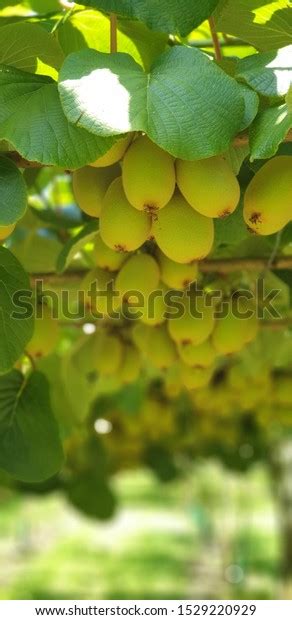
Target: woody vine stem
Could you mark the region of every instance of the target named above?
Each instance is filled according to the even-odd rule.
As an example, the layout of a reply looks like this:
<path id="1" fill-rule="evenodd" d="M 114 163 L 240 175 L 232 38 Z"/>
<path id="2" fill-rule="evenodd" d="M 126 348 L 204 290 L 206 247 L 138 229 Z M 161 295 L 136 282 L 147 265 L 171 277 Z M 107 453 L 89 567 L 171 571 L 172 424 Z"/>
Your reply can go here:
<path id="1" fill-rule="evenodd" d="M 213 17 L 211 16 L 208 21 L 209 21 L 209 24 L 215 53 L 215 57 L 216 61 L 220 62 L 222 59 L 222 54 L 218 35 L 216 31 L 215 22 Z"/>

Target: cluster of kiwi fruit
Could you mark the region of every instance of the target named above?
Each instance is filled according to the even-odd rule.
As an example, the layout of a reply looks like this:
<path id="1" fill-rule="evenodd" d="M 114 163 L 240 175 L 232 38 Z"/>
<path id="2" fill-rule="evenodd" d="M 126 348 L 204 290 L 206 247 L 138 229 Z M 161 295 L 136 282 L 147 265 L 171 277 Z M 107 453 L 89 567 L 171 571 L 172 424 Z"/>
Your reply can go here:
<path id="1" fill-rule="evenodd" d="M 182 310 L 179 316 L 166 318 L 164 297 L 159 297 L 153 317 L 149 317 L 147 302 L 140 312 L 139 318 L 134 319 L 118 315 L 118 319 L 104 314 L 102 320 L 96 322 L 95 333 L 88 335 L 82 335 L 74 351 L 74 363 L 85 376 L 92 376 L 92 372 L 100 379 L 102 384 L 118 389 L 120 386 L 134 383 L 140 375 L 159 377 L 163 380 L 168 397 L 175 397 L 186 390 L 191 392 L 208 385 L 225 357 L 235 356 L 258 335 L 259 324 L 255 310 L 245 299 L 236 299 L 236 309 L 247 316 L 242 319 L 234 310 L 234 301 L 232 297 L 225 300 L 225 313 L 223 318 L 216 318 L 217 307 L 206 292 L 189 289 L 181 290 L 179 301 Z M 112 278 L 113 286 L 119 289 L 120 294 L 125 293 L 126 299 L 117 299 L 129 315 L 134 308 L 131 304 L 131 299 L 127 295 L 127 291 L 137 290 L 142 275 L 142 286 L 146 301 L 153 289 L 175 293 L 179 291 L 169 289 L 167 285 L 170 265 L 167 258 L 160 259 L 148 254 L 133 253 L 124 263 L 119 271 L 104 271 L 99 267 L 86 276 L 87 283 L 96 276 L 99 284 L 99 272 L 105 273 L 107 278 Z M 59 323 L 52 318 L 50 308 L 43 306 L 44 312 L 42 318 L 37 319 L 34 336 L 27 347 L 27 353 L 36 358 L 48 355 L 55 349 L 59 338 Z M 98 304 L 99 311 L 107 309 Z M 200 314 L 195 316 L 194 309 Z"/>
<path id="2" fill-rule="evenodd" d="M 150 141 L 146 135 L 136 137 L 128 136 L 118 141 L 110 151 L 90 166 L 77 170 L 73 174 L 73 189 L 77 203 L 86 214 L 99 220 L 99 229 L 94 242 L 94 259 L 96 267 L 85 276 L 80 288 L 84 291 L 89 313 L 99 313 L 103 319 L 95 334 L 84 338 L 79 354 L 98 374 L 107 377 L 116 375 L 121 383 L 131 383 L 146 366 L 164 374 L 170 394 L 182 389 L 193 390 L 205 386 L 210 382 L 220 357 L 237 353 L 257 336 L 258 324 L 254 312 L 250 318 L 242 320 L 234 314 L 230 298 L 225 318 L 216 321 L 215 314 L 216 309 L 205 294 L 197 298 L 196 291 L 193 297 L 189 288 L 199 277 L 198 261 L 211 251 L 214 235 L 213 218 L 226 216 L 235 210 L 240 196 L 239 184 L 227 161 L 222 157 L 190 162 L 177 160 Z M 46 355 L 55 348 L 58 337 L 57 324 L 45 313 L 42 320 L 37 320 L 35 334 L 27 349 L 28 353 L 35 357 Z M 179 318 L 168 316 L 167 293 L 181 292 L 179 300 L 184 312 Z M 192 297 L 201 318 L 195 318 L 191 310 Z M 138 320 L 134 320 L 137 310 L 137 294 L 141 295 Z M 94 298 L 87 295 L 93 283 L 97 294 Z M 114 290 L 111 304 L 108 300 Z M 109 296 L 103 293 L 110 289 Z"/>
<path id="3" fill-rule="evenodd" d="M 116 469 L 138 467 L 144 462 L 151 465 L 151 451 L 155 464 L 155 469 L 159 468 L 159 452 L 165 460 L 168 453 L 173 456 L 185 454 L 190 456 L 203 453 L 209 443 L 217 457 L 220 455 L 219 446 L 226 447 L 229 456 L 236 450 L 246 464 L 255 456 L 256 440 L 257 436 L 263 441 L 265 450 L 269 440 L 285 429 L 291 429 L 291 417 L 292 396 L 289 388 L 290 376 L 282 373 L 276 374 L 270 369 L 262 367 L 262 373 L 254 373 L 252 369 L 242 365 L 241 360 L 235 359 L 214 377 L 210 385 L 188 393 L 185 398 L 174 398 L 168 394 L 165 385 L 152 380 L 146 387 L 134 410 L 125 410 L 120 403 L 124 400 L 118 396 L 112 403 L 111 396 L 106 401 L 103 396 L 98 402 L 95 412 L 111 423 L 111 431 L 101 437 L 107 452 Z M 154 450 L 155 445 L 159 450 Z"/>
<path id="4" fill-rule="evenodd" d="M 73 188 L 77 202 L 82 210 L 90 216 L 99 218 L 101 239 L 111 249 L 118 252 L 129 252 L 138 250 L 147 240 L 154 239 L 161 251 L 170 259 L 180 264 L 186 264 L 205 258 L 210 252 L 213 246 L 214 232 L 213 218 L 226 216 L 234 211 L 240 199 L 240 188 L 237 180 L 227 161 L 222 157 L 213 157 L 207 160 L 191 161 L 176 160 L 143 134 L 134 139 L 126 138 L 118 142 L 109 152 L 90 167 L 86 167 L 73 173 Z M 119 164 L 117 158 L 121 158 L 122 149 L 124 149 L 123 156 Z"/>
<path id="5" fill-rule="evenodd" d="M 249 309 L 248 318 L 241 319 L 234 311 L 233 298 L 228 299 L 224 318 L 216 319 L 216 307 L 205 292 L 199 297 L 192 287 L 200 277 L 198 262 L 209 254 L 212 248 L 214 236 L 213 218 L 225 217 L 234 212 L 240 200 L 240 185 L 227 160 L 222 156 L 196 161 L 176 160 L 144 135 L 130 136 L 121 139 L 103 156 L 91 165 L 73 172 L 73 189 L 76 201 L 83 212 L 99 221 L 99 229 L 94 242 L 94 260 L 96 267 L 85 276 L 80 287 L 84 292 L 88 314 L 104 319 L 97 325 L 96 332 L 82 340 L 78 354 L 89 371 L 93 370 L 103 377 L 115 377 L 120 385 L 134 382 L 143 370 L 162 373 L 169 395 L 175 395 L 184 389 L 191 391 L 206 387 L 210 382 L 222 357 L 237 354 L 256 337 L 259 325 L 254 308 L 244 301 L 237 303 L 237 309 L 244 313 Z M 244 215 L 249 227 L 261 234 L 275 232 L 276 219 L 282 228 L 288 221 L 292 187 L 290 157 L 280 156 L 268 162 L 256 173 L 245 194 Z M 36 321 L 36 333 L 27 348 L 28 353 L 35 357 L 46 355 L 55 348 L 58 337 L 57 323 L 45 313 L 43 319 Z M 179 301 L 183 310 L 182 316 L 168 315 L 167 295 L 177 291 L 181 293 Z M 277 206 L 274 186 L 281 189 L 282 203 Z M 192 299 L 201 318 L 192 314 Z M 89 293 L 93 284 L 96 295 L 92 297 Z"/>
<path id="6" fill-rule="evenodd" d="M 283 428 L 291 428 L 292 424 L 291 417 L 292 398 L 291 389 L 291 374 L 279 370 L 275 371 L 270 368 L 261 366 L 260 372 L 254 372 L 254 368 L 243 366 L 238 358 L 229 366 L 219 382 L 191 393 L 191 397 L 194 408 L 204 417 L 214 419 L 219 417 L 222 421 L 234 417 L 235 411 L 238 415 L 247 412 L 252 413 L 254 419 L 257 424 L 267 435 L 281 433 Z"/>

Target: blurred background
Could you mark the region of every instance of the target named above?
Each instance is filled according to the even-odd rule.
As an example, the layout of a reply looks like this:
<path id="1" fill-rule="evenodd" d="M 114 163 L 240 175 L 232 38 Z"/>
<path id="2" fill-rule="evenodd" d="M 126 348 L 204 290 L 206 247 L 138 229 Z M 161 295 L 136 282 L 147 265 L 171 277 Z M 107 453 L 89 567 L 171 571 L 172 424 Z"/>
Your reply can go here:
<path id="1" fill-rule="evenodd" d="M 0 597 L 4 599 L 189 599 L 201 598 L 266 599 L 281 597 L 281 526 L 271 492 L 271 482 L 266 468 L 262 465 L 254 466 L 247 474 L 229 472 L 215 460 L 200 462 L 188 472 L 184 480 L 162 484 L 147 470 L 116 475 L 112 485 L 119 496 L 119 510 L 112 519 L 103 524 L 82 515 L 68 504 L 62 495 L 57 492 L 44 497 L 22 496 L 8 489 L 0 491 Z"/>

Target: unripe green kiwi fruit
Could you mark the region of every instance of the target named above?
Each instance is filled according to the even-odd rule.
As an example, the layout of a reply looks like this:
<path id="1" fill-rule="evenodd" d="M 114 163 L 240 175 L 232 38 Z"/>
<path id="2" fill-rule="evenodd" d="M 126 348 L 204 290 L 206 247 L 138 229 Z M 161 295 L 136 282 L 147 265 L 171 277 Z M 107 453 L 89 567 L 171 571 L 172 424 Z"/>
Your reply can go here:
<path id="1" fill-rule="evenodd" d="M 196 346 L 192 344 L 180 344 L 178 348 L 179 354 L 180 357 L 185 364 L 194 367 L 207 368 L 214 365 L 216 358 L 217 354 L 214 348 L 210 339 L 208 339 L 201 344 Z"/>
<path id="2" fill-rule="evenodd" d="M 101 212 L 103 199 L 109 186 L 116 177 L 120 174 L 120 170 L 119 166 L 114 166 L 104 169 L 95 169 L 87 166 L 74 171 L 72 177 L 73 192 L 77 203 L 81 210 L 88 215 L 95 218 L 99 218 Z"/>
<path id="3" fill-rule="evenodd" d="M 170 201 L 175 189 L 175 169 L 173 157 L 151 141 L 147 136 L 140 136 L 131 145 L 124 156 L 122 172 L 123 185 L 125 193 L 129 201 L 136 209 L 153 214 L 158 210 L 164 207 Z"/>
<path id="4" fill-rule="evenodd" d="M 123 384 L 129 384 L 134 382 L 139 376 L 141 368 L 141 354 L 137 348 L 130 344 L 124 345 L 122 362 L 118 372 L 119 378 Z"/>
<path id="5" fill-rule="evenodd" d="M 244 198 L 244 208 L 243 213 L 245 221 L 249 229 L 258 234 L 263 235 L 269 235 L 279 231 L 292 219 L 292 157 L 283 155 L 274 158 L 265 163 L 255 175 L 247 188 Z"/>
<path id="6" fill-rule="evenodd" d="M 239 203 L 240 195 L 240 187 L 236 177 L 228 161 L 222 156 L 215 156 L 210 158 L 193 161 L 177 160 L 176 165 L 178 186 L 181 192 L 189 204 L 200 213 L 208 217 L 217 218 L 225 217 L 233 213 Z"/>
<path id="7" fill-rule="evenodd" d="M 85 295 L 85 305 L 92 314 L 103 315 L 103 318 L 110 316 L 114 313 L 116 313 L 120 306 L 119 297 L 115 295 L 114 286 L 114 276 L 111 272 L 103 270 L 99 268 L 96 268 L 87 273 L 81 284 L 80 289 Z"/>
<path id="8" fill-rule="evenodd" d="M 48 355 L 53 352 L 58 342 L 60 333 L 60 328 L 57 319 L 54 319 L 52 315 L 52 310 L 47 306 L 44 305 L 36 311 L 40 314 L 40 318 L 35 317 L 35 327 L 33 337 L 26 347 L 26 351 L 34 358 L 40 358 Z"/>
<path id="9" fill-rule="evenodd" d="M 150 294 L 145 300 L 145 306 L 141 309 L 142 315 L 139 320 L 148 325 L 154 326 L 162 324 L 166 320 L 166 316 L 168 309 L 165 297 L 168 291 L 168 289 L 164 284 L 160 282 L 156 289 L 150 293 Z"/>
<path id="10" fill-rule="evenodd" d="M 125 153 L 133 138 L 133 134 L 130 134 L 125 137 L 118 140 L 106 153 L 91 164 L 92 167 L 101 168 L 107 167 L 112 165 L 120 161 L 123 157 Z"/>
<path id="11" fill-rule="evenodd" d="M 95 363 L 94 361 L 95 370 L 102 375 L 112 375 L 118 372 L 119 367 L 121 366 L 123 354 L 123 346 L 121 340 L 114 334 L 101 331 L 96 333 L 95 342 Z"/>
<path id="12" fill-rule="evenodd" d="M 125 302 L 131 303 L 131 297 L 134 297 L 134 304 L 141 296 L 142 308 L 143 308 L 149 295 L 158 288 L 160 273 L 158 265 L 155 259 L 151 255 L 144 253 L 139 254 L 135 254 L 128 259 L 121 268 L 115 280 L 115 288 L 118 292 L 122 301 Z"/>
<path id="13" fill-rule="evenodd" d="M 211 380 L 214 371 L 213 367 L 203 368 L 193 368 L 181 362 L 181 376 L 183 385 L 185 386 L 187 390 L 193 390 L 197 389 L 202 388 L 208 385 Z"/>
<path id="14" fill-rule="evenodd" d="M 102 239 L 107 246 L 114 250 L 124 252 L 128 252 L 136 250 L 147 240 L 150 235 L 151 229 L 151 222 L 150 218 L 146 213 L 137 211 L 134 207 L 131 206 L 126 197 L 123 189 L 121 177 L 117 178 L 119 179 L 114 180 L 106 193 L 103 203 L 100 219 L 100 234 Z"/>
<path id="15" fill-rule="evenodd" d="M 181 316 L 169 318 L 168 323 L 168 330 L 173 340 L 179 345 L 193 345 L 198 346 L 208 339 L 214 328 L 215 323 L 214 318 L 214 309 L 205 295 L 197 296 L 192 294 L 186 295 L 180 299 L 181 307 Z"/>
<path id="16" fill-rule="evenodd" d="M 145 345 L 145 357 L 154 367 L 162 370 L 167 369 L 175 363 L 177 359 L 177 354 L 175 344 L 171 339 L 165 325 L 160 325 L 155 327 L 149 328 L 150 330 Z"/>
<path id="17" fill-rule="evenodd" d="M 213 220 L 202 215 L 195 211 L 186 201 L 180 193 L 176 192 L 168 204 L 158 212 L 152 227 L 152 233 L 160 249 L 167 257 L 176 262 L 184 264 L 203 259 L 208 255 L 212 248 L 214 239 L 214 227 Z"/>
<path id="18" fill-rule="evenodd" d="M 157 258 L 159 263 L 161 274 L 161 278 L 164 283 L 170 288 L 178 290 L 182 290 L 186 288 L 193 282 L 197 280 L 198 276 L 198 264 L 194 262 L 190 264 L 184 264 L 178 263 L 170 259 L 158 250 L 157 254 Z"/>
<path id="19" fill-rule="evenodd" d="M 218 318 L 212 336 L 212 342 L 215 349 L 220 355 L 226 355 L 240 352 L 248 343 L 255 339 L 259 326 L 255 309 L 247 300 L 242 298 L 237 300 L 229 300 L 224 318 Z"/>
<path id="20" fill-rule="evenodd" d="M 98 232 L 95 238 L 94 243 L 94 257 L 96 265 L 100 268 L 106 270 L 113 272 L 118 271 L 126 260 L 129 258 L 129 253 L 118 252 L 108 247 L 103 241 L 99 232 Z"/>

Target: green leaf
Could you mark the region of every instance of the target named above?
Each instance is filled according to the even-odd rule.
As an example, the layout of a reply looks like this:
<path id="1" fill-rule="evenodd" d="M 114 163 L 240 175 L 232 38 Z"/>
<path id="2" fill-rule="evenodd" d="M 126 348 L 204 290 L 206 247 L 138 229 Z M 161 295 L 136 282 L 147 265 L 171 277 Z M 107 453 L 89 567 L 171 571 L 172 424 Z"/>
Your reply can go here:
<path id="1" fill-rule="evenodd" d="M 76 210 L 69 207 L 61 207 L 54 209 L 50 207 L 44 208 L 39 208 L 31 207 L 31 210 L 34 216 L 38 218 L 42 222 L 51 227 L 57 229 L 68 229 L 76 228 L 82 225 L 82 215 L 81 211 L 77 207 Z"/>
<path id="2" fill-rule="evenodd" d="M 244 113 L 244 100 L 241 86 L 223 71 L 201 51 L 187 47 L 176 46 L 163 54 L 155 62 L 149 75 L 145 74 L 137 63 L 127 54 L 103 54 L 90 49 L 69 55 L 61 69 L 59 88 L 62 104 L 70 122 L 99 135 L 121 134 L 131 131 L 145 131 L 153 141 L 176 157 L 191 159 L 209 157 L 227 149 L 230 142 L 241 126 Z"/>
<path id="3" fill-rule="evenodd" d="M 84 4 L 93 8 L 99 9 L 107 13 L 112 13 L 132 19 L 136 19 L 145 23 L 150 29 L 185 36 L 198 26 L 211 15 L 217 5 L 219 0 L 200 0 L 198 3 L 193 0 L 160 0 L 158 3 L 157 0 L 85 0 Z"/>
<path id="4" fill-rule="evenodd" d="M 221 0 L 215 14 L 217 29 L 221 32 L 235 36 L 249 43 L 262 51 L 279 48 L 292 43 L 292 19 L 291 2 L 288 0 Z"/>
<path id="5" fill-rule="evenodd" d="M 0 379 L 0 467 L 17 479 L 28 482 L 39 482 L 54 475 L 61 467 L 63 458 L 62 449 L 59 437 L 57 425 L 51 410 L 49 391 L 49 385 L 43 374 L 39 372 L 33 372 L 27 379 L 19 371 L 15 370 Z"/>
<path id="6" fill-rule="evenodd" d="M 54 353 L 46 357 L 41 358 L 38 362 L 38 368 L 46 377 L 50 385 L 50 393 L 52 409 L 61 432 L 62 436 L 67 436 L 72 433 L 72 430 L 76 425 L 77 420 L 73 410 L 72 405 L 68 396 L 62 374 L 62 369 L 63 359 L 58 354 Z M 76 377 L 71 376 L 71 386 L 73 391 L 73 383 L 75 384 Z"/>
<path id="7" fill-rule="evenodd" d="M 40 0 L 30 0 L 26 0 L 26 4 L 35 12 L 39 14 L 45 14 L 52 11 L 59 11 L 60 9 L 60 4 L 59 0 Z"/>
<path id="8" fill-rule="evenodd" d="M 242 84 L 242 93 L 244 100 L 245 106 L 244 115 L 240 127 L 240 131 L 242 131 L 248 127 L 252 122 L 256 116 L 258 111 L 259 105 L 259 98 L 257 94 L 252 90 L 248 87 Z"/>
<path id="9" fill-rule="evenodd" d="M 95 137 L 83 129 L 70 124 L 63 112 L 58 93 L 57 86 L 48 76 L 37 76 L 12 68 L 1 66 L 0 71 L 0 138 L 5 139 L 12 143 L 15 149 L 26 159 L 48 165 L 56 165 L 71 169 L 78 168 L 90 163 L 106 152 L 114 144 L 114 139 Z"/>
<path id="10" fill-rule="evenodd" d="M 7 226 L 16 222 L 23 216 L 27 207 L 27 189 L 23 177 L 18 168 L 12 161 L 5 157 L 0 156 L 0 193 L 1 199 L 0 222 L 0 226 Z"/>
<path id="11" fill-rule="evenodd" d="M 74 259 L 77 253 L 83 249 L 85 245 L 94 239 L 98 230 L 98 225 L 97 221 L 92 221 L 87 224 L 79 233 L 68 241 L 64 246 L 57 260 L 57 273 L 63 273 Z"/>
<path id="12" fill-rule="evenodd" d="M 126 133 L 130 131 L 143 129 L 146 124 L 147 88 L 147 76 L 139 65 L 127 54 L 105 54 L 88 49 L 69 55 L 60 72 L 59 90 L 63 107 L 69 121 L 95 134 L 105 136 Z"/>
<path id="13" fill-rule="evenodd" d="M 287 104 L 284 104 L 278 107 L 268 109 L 259 114 L 255 121 L 250 128 L 250 135 L 251 161 L 258 159 L 265 159 L 270 158 L 275 155 L 281 142 L 283 141 L 290 128 L 292 128 L 292 113 L 289 113 Z"/>
<path id="14" fill-rule="evenodd" d="M 1 345 L 0 352 L 0 375 L 9 371 L 22 354 L 27 344 L 33 336 L 34 322 L 33 315 L 29 318 L 14 318 L 13 313 L 17 311 L 17 307 L 14 303 L 14 296 L 22 290 L 28 297 L 31 290 L 30 287 L 29 278 L 16 258 L 5 247 L 0 247 L 0 341 Z"/>
<path id="15" fill-rule="evenodd" d="M 69 404 L 71 418 L 74 424 L 82 422 L 87 418 L 92 404 L 95 400 L 98 392 L 98 378 L 93 368 L 94 364 L 94 338 L 91 336 L 83 336 L 74 344 L 62 358 L 61 365 L 61 376 L 64 395 Z"/>
<path id="16" fill-rule="evenodd" d="M 217 248 L 221 246 L 231 246 L 236 245 L 247 238 L 249 235 L 243 218 L 242 209 L 242 202 L 237 208 L 234 213 L 226 218 L 222 219 L 218 218 L 214 220 L 215 230 L 215 247 Z"/>
<path id="17" fill-rule="evenodd" d="M 66 55 L 85 48 L 91 48 L 101 52 L 110 53 L 110 42 L 109 31 L 110 25 L 108 16 L 93 10 L 76 11 L 58 28 L 57 33 L 58 39 L 61 46 Z M 123 52 L 130 55 L 148 71 L 157 56 L 163 52 L 167 44 L 168 38 L 166 34 L 156 33 L 150 30 L 143 24 L 136 21 L 131 21 L 122 19 L 118 21 L 117 38 L 117 45 L 119 52 Z"/>
<path id="18" fill-rule="evenodd" d="M 32 273 L 50 273 L 55 271 L 56 261 L 59 254 L 62 249 L 62 244 L 57 239 L 52 236 L 42 234 L 38 231 L 29 231 L 26 229 L 24 238 L 20 240 L 16 240 L 11 247 L 11 250 L 16 257 L 21 263 L 27 272 Z"/>
<path id="19" fill-rule="evenodd" d="M 236 77 L 244 80 L 255 90 L 260 94 L 267 97 L 279 97 L 287 95 L 292 79 L 292 44 L 279 50 L 274 50 L 249 56 L 238 61 L 236 73 Z"/>
<path id="20" fill-rule="evenodd" d="M 0 29 L 0 63 L 13 66 L 28 72 L 52 76 L 56 78 L 60 67 L 64 59 L 64 55 L 60 46 L 54 37 L 37 24 L 25 22 L 5 26 Z"/>
<path id="21" fill-rule="evenodd" d="M 79 474 L 72 479 L 69 484 L 67 490 L 67 495 L 69 500 L 75 507 L 86 515 L 101 520 L 108 520 L 113 516 L 116 506 L 116 499 L 106 481 L 98 476 L 98 472 L 87 472 Z"/>
<path id="22" fill-rule="evenodd" d="M 285 98 L 288 109 L 288 112 L 292 114 L 292 83 Z"/>
<path id="23" fill-rule="evenodd" d="M 249 153 L 249 145 L 235 146 L 231 145 L 224 155 L 224 156 L 228 161 L 236 177 L 239 173 L 244 160 L 245 160 Z"/>
<path id="24" fill-rule="evenodd" d="M 144 458 L 145 462 L 157 477 L 160 482 L 167 483 L 172 481 L 178 476 L 179 472 L 172 455 L 170 451 L 163 445 L 153 444 L 148 447 L 145 453 Z"/>

